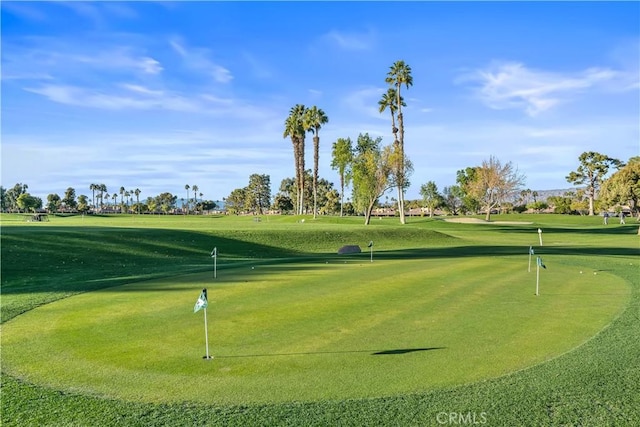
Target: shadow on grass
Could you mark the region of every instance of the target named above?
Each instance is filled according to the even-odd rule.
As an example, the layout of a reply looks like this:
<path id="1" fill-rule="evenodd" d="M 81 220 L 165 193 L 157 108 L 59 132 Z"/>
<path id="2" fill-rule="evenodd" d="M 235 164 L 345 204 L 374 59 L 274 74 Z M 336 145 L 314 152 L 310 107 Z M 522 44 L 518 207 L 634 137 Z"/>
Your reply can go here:
<path id="1" fill-rule="evenodd" d="M 372 355 L 399 355 L 418 352 L 423 352 L 435 350 L 442 350 L 447 348 L 445 347 L 425 347 L 423 348 L 409 348 L 385 350 L 355 350 L 333 351 L 298 352 L 284 353 L 251 354 L 249 355 L 225 355 L 215 356 L 215 358 L 246 358 L 269 357 L 296 356 L 315 355 L 320 355 L 364 353 L 369 353 Z"/>

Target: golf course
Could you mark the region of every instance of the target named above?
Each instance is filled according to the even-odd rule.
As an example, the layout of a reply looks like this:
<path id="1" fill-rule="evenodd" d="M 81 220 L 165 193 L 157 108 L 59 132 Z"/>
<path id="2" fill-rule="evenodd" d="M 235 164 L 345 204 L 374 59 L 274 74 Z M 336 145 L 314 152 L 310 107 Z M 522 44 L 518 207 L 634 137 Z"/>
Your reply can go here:
<path id="1" fill-rule="evenodd" d="M 529 425 L 640 426 L 640 239 L 636 220 L 606 225 L 597 217 L 545 214 L 493 215 L 491 223 L 471 216 L 465 221 L 449 221 L 444 217 L 411 217 L 404 226 L 394 218 L 373 219 L 366 227 L 360 217 L 261 216 L 185 215 L 124 215 L 51 216 L 50 222 L 32 223 L 19 214 L 1 214 L 2 426 L 172 425 L 417 426 L 468 424 L 499 426 Z M 202 290 L 207 288 L 208 306 L 194 313 L 194 305 Z M 337 254 L 344 245 L 359 245 L 361 253 Z"/>

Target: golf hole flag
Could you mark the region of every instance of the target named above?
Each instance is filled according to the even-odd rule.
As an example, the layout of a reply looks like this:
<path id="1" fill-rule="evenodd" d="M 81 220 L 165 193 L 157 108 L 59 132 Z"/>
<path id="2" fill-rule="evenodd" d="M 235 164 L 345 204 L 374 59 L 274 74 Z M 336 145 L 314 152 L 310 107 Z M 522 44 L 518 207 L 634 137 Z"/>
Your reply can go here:
<path id="1" fill-rule="evenodd" d="M 203 289 L 198 299 L 195 304 L 194 309 L 194 313 L 198 312 L 199 310 L 207 307 L 208 305 L 207 297 L 207 293 L 206 289 Z"/>
<path id="2" fill-rule="evenodd" d="M 543 263 L 541 257 L 537 257 L 537 264 L 538 266 L 543 268 L 546 269 L 546 267 Z"/>

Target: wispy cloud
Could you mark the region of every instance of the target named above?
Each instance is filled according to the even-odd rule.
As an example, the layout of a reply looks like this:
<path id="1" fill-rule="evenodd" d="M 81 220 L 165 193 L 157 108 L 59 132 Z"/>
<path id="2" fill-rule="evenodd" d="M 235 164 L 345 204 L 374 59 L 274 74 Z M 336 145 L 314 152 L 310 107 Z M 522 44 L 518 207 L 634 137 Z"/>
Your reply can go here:
<path id="1" fill-rule="evenodd" d="M 170 45 L 173 49 L 182 59 L 187 68 L 205 73 L 214 79 L 218 83 L 229 83 L 233 78 L 231 71 L 224 67 L 214 62 L 210 59 L 211 53 L 209 49 L 201 48 L 193 48 L 187 47 L 184 41 L 177 37 L 174 37 L 168 41 Z"/>
<path id="2" fill-rule="evenodd" d="M 363 32 L 351 32 L 335 30 L 331 30 L 323 36 L 323 39 L 344 50 L 369 50 L 373 48 L 375 37 L 373 31 Z"/>
<path id="3" fill-rule="evenodd" d="M 563 103 L 572 101 L 578 94 L 597 88 L 612 90 L 629 87 L 628 77 L 625 73 L 607 68 L 592 68 L 572 73 L 565 73 L 532 69 L 519 62 L 507 62 L 505 63 L 495 63 L 484 69 L 480 69 L 459 78 L 458 83 L 470 81 L 479 84 L 475 88 L 478 98 L 489 107 L 495 109 L 522 109 L 530 116 L 534 116 L 551 109 Z"/>

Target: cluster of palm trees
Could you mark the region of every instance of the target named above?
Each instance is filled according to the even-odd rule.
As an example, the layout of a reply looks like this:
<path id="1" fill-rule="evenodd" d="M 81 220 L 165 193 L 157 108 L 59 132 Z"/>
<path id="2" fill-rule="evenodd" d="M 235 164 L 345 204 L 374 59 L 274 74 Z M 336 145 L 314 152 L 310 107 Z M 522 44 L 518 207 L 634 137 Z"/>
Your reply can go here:
<path id="1" fill-rule="evenodd" d="M 399 60 L 392 65 L 385 80 L 390 86 L 378 103 L 380 113 L 388 109 L 391 115 L 392 132 L 394 139 L 393 146 L 395 154 L 395 162 L 394 173 L 398 195 L 397 199 L 400 222 L 405 225 L 404 195 L 408 182 L 406 175 L 406 163 L 404 149 L 404 123 L 402 109 L 406 104 L 401 94 L 401 87 L 404 85 L 407 89 L 413 85 L 413 79 L 411 73 L 411 67 L 403 61 Z"/>
<path id="2" fill-rule="evenodd" d="M 139 195 L 141 194 L 141 190 L 137 188 L 134 190 L 127 190 L 123 187 L 120 187 L 119 191 L 109 195 L 107 187 L 105 184 L 90 184 L 89 188 L 92 192 L 92 198 L 94 210 L 98 209 L 98 205 L 102 209 L 104 205 L 104 199 L 109 199 L 110 197 L 113 201 L 113 205 L 115 206 L 119 194 L 121 199 L 120 203 L 123 207 L 129 205 L 130 197 L 136 196 L 136 204 L 139 205 Z M 96 200 L 96 190 L 98 193 L 98 197 Z M 97 203 L 97 200 L 100 200 L 100 204 Z M 124 200 L 126 197 L 126 205 Z"/>
<path id="3" fill-rule="evenodd" d="M 390 86 L 378 103 L 380 113 L 388 109 L 391 115 L 392 132 L 394 140 L 393 147 L 393 173 L 398 194 L 397 200 L 401 224 L 405 224 L 404 193 L 409 183 L 407 179 L 407 172 L 410 167 L 404 151 L 404 122 L 402 109 L 406 104 L 401 94 L 401 88 L 403 84 L 407 89 L 413 85 L 413 78 L 411 74 L 411 67 L 400 59 L 391 66 L 385 81 Z M 301 104 L 297 104 L 290 109 L 289 115 L 285 121 L 284 138 L 290 137 L 293 147 L 295 163 L 296 201 L 295 211 L 299 214 L 304 214 L 304 180 L 305 162 L 304 158 L 306 133 L 310 131 L 313 135 L 314 149 L 313 194 L 314 199 L 313 212 L 315 219 L 317 212 L 317 192 L 319 152 L 319 129 L 328 122 L 328 118 L 324 111 L 315 106 L 308 108 Z"/>
<path id="4" fill-rule="evenodd" d="M 295 164 L 296 202 L 295 211 L 299 214 L 304 214 L 304 191 L 305 161 L 304 157 L 305 149 L 305 137 L 307 132 L 313 133 L 314 153 L 313 186 L 313 214 L 316 219 L 317 211 L 318 165 L 319 161 L 319 131 L 322 126 L 328 122 L 328 118 L 323 110 L 315 106 L 308 108 L 301 104 L 298 104 L 291 108 L 290 113 L 285 122 L 285 127 L 283 138 L 290 137 L 293 145 L 294 158 Z"/>
<path id="5" fill-rule="evenodd" d="M 189 190 L 191 189 L 193 191 L 194 201 L 197 205 L 197 199 L 199 187 L 196 185 L 191 186 L 187 184 L 184 187 L 187 192 L 186 205 L 186 212 L 188 215 L 190 206 Z M 198 194 L 202 197 L 203 195 L 202 193 Z"/>

